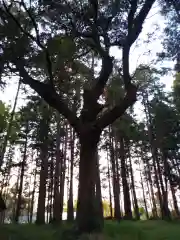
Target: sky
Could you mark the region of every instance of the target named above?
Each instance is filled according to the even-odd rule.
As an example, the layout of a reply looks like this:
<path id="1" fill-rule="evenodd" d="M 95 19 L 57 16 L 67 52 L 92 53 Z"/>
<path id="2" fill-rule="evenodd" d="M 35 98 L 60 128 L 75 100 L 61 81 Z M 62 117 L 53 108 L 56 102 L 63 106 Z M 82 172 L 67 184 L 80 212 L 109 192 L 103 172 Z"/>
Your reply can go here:
<path id="1" fill-rule="evenodd" d="M 138 40 L 131 49 L 130 60 L 130 69 L 132 73 L 139 64 L 152 64 L 153 60 L 156 59 L 156 54 L 163 50 L 162 42 L 162 38 L 163 30 L 165 26 L 165 20 L 159 13 L 159 9 L 157 5 L 154 6 L 149 14 L 147 19 L 143 26 L 143 29 Z M 0 98 L 2 100 L 9 104 L 13 104 L 17 88 L 17 79 L 10 79 L 10 83 L 3 93 L 1 93 Z M 161 78 L 161 82 L 165 84 L 165 89 L 170 92 L 173 81 L 173 72 L 169 72 L 169 74 Z M 111 54 L 117 59 L 121 59 L 121 51 L 114 47 L 111 50 Z M 18 103 L 18 107 L 22 106 L 25 102 L 21 91 L 20 96 Z M 163 62 L 162 66 L 169 67 L 173 69 L 174 63 L 169 61 L 170 62 Z M 141 116 L 141 107 L 137 102 L 136 107 L 136 114 Z M 100 160 L 102 164 L 106 164 L 106 162 L 102 162 L 104 158 L 105 154 L 101 152 L 100 155 Z M 136 171 L 135 180 L 139 181 L 140 177 L 138 171 Z M 105 198 L 107 195 L 107 190 L 102 190 L 102 194 Z M 74 188 L 74 194 L 77 195 L 77 181 Z M 146 34 L 152 34 L 150 39 Z M 142 196 L 142 191 L 138 192 L 139 195 Z M 157 67 L 161 66 L 160 62 Z M 65 199 L 67 195 L 65 192 Z M 148 40 L 148 42 L 144 42 Z"/>

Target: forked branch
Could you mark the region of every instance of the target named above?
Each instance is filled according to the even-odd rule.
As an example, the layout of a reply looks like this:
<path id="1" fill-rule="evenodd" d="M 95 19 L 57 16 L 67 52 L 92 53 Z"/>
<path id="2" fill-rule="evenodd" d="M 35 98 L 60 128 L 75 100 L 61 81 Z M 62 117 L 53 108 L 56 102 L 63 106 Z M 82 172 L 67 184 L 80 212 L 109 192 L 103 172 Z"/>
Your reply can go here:
<path id="1" fill-rule="evenodd" d="M 80 130 L 80 122 L 75 113 L 70 109 L 65 101 L 61 95 L 51 88 L 49 84 L 46 84 L 42 82 L 40 82 L 32 78 L 25 69 L 23 65 L 22 61 L 19 60 L 15 62 L 15 63 L 17 70 L 18 70 L 24 84 L 27 84 L 39 94 L 50 106 L 54 108 L 66 118 L 69 122 L 72 127 L 74 127 L 75 131 L 78 133 Z"/>
<path id="2" fill-rule="evenodd" d="M 131 78 L 129 70 L 129 59 L 130 49 L 132 45 L 137 39 L 142 30 L 142 26 L 155 0 L 146 0 L 141 9 L 138 15 L 135 18 L 135 14 L 137 9 L 137 2 L 136 0 L 132 0 L 131 3 L 131 8 L 128 17 L 128 33 L 125 41 L 123 47 L 123 56 L 122 60 L 123 68 L 123 74 L 124 84 L 126 92 L 126 94 L 122 102 L 118 104 L 99 118 L 99 119 L 96 120 L 95 126 L 98 128 L 102 129 L 111 124 L 118 118 L 124 114 L 126 110 L 136 102 L 137 87 L 133 84 L 131 82 Z"/>

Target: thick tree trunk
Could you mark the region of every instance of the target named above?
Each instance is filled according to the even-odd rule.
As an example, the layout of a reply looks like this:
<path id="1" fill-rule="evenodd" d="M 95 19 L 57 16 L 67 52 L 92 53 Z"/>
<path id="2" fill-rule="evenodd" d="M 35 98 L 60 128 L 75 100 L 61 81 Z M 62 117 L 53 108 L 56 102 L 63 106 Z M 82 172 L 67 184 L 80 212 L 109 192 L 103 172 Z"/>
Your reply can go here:
<path id="1" fill-rule="evenodd" d="M 77 218 L 78 228 L 80 232 L 84 232 L 101 231 L 103 223 L 97 207 L 95 195 L 96 173 L 95 175 L 96 159 L 97 144 L 99 140 L 100 134 L 91 130 L 82 135 L 84 136 L 80 136 L 80 145 L 81 143 L 80 152 L 79 175 L 79 184 L 78 195 L 77 214 Z"/>

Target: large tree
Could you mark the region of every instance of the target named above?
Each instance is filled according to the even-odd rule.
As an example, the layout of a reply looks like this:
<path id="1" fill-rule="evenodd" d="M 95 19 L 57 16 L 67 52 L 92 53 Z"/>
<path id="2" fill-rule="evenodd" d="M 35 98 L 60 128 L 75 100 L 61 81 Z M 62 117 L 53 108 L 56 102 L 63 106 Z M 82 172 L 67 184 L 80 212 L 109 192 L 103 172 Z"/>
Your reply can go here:
<path id="1" fill-rule="evenodd" d="M 54 108 L 67 119 L 69 123 L 74 129 L 79 138 L 80 144 L 79 183 L 78 197 L 77 216 L 78 227 L 80 231 L 86 232 L 101 228 L 102 224 L 102 218 L 100 218 L 95 199 L 95 188 L 96 178 L 95 174 L 97 145 L 99 141 L 102 130 L 124 114 L 127 109 L 135 103 L 136 99 L 137 87 L 132 83 L 132 79 L 129 68 L 129 60 L 130 50 L 142 31 L 143 24 L 155 0 L 146 0 L 140 1 L 136 0 L 126 1 L 115 0 L 110 2 L 93 0 L 85 1 L 54 1 L 32 1 L 28 3 L 21 1 L 12 2 L 6 1 L 1 1 L 0 10 L 1 18 L 0 29 L 2 33 L 0 37 L 2 52 L 0 56 L 1 60 L 1 75 L 9 70 L 14 73 L 18 73 L 23 83 L 28 85 L 38 93 L 50 106 Z M 94 53 L 101 63 L 101 68 L 98 76 L 92 75 L 92 80 L 88 79 L 83 87 L 83 105 L 80 110 L 80 114 L 72 109 L 67 99 L 68 92 L 64 92 L 63 84 L 64 80 L 74 81 L 67 77 L 69 73 L 74 74 L 78 74 L 78 66 L 84 64 L 84 69 L 86 65 L 83 61 L 86 54 Z M 103 93 L 113 69 L 114 59 L 110 55 L 110 48 L 117 45 L 122 51 L 122 71 L 121 71 L 124 87 L 124 95 L 118 104 L 110 106 L 107 111 L 103 111 L 104 106 L 99 104 L 98 100 Z M 67 56 L 63 56 L 63 48 L 67 47 L 71 53 Z M 52 48 L 56 45 L 56 49 Z"/>

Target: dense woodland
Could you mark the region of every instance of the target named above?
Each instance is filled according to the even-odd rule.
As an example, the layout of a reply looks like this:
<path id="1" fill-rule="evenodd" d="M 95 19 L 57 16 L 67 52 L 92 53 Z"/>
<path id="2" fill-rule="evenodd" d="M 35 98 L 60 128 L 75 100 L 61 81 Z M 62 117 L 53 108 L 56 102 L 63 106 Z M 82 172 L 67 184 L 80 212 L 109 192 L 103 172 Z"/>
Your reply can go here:
<path id="1" fill-rule="evenodd" d="M 27 216 L 27 222 L 32 223 L 34 215 L 36 224 L 52 223 L 61 224 L 63 212 L 67 212 L 67 221 L 76 223 L 80 232 L 102 231 L 104 219 L 126 220 L 155 219 L 171 220 L 180 218 L 180 101 L 180 4 L 179 0 L 124 0 L 100 1 L 94 0 L 10 1 L 0 1 L 0 83 L 1 91 L 8 88 L 12 82 L 17 84 L 16 96 L 12 107 L 1 100 L 0 105 L 0 202 L 1 222 L 9 221 L 19 223 L 22 216 Z M 166 20 L 162 42 L 164 52 L 159 52 L 152 65 L 139 64 L 133 73 L 130 69 L 130 51 L 137 41 L 154 3 L 159 12 Z M 173 72 L 174 82 L 171 91 L 166 91 L 161 80 L 169 71 Z M 121 61 L 110 55 L 110 47 L 117 47 L 122 56 Z M 174 61 L 174 69 L 156 66 L 164 61 Z M 16 107 L 22 93 L 25 99 L 21 107 Z M 149 35 L 149 42 L 153 41 L 153 36 Z M 137 100 L 140 111 L 136 105 Z"/>

